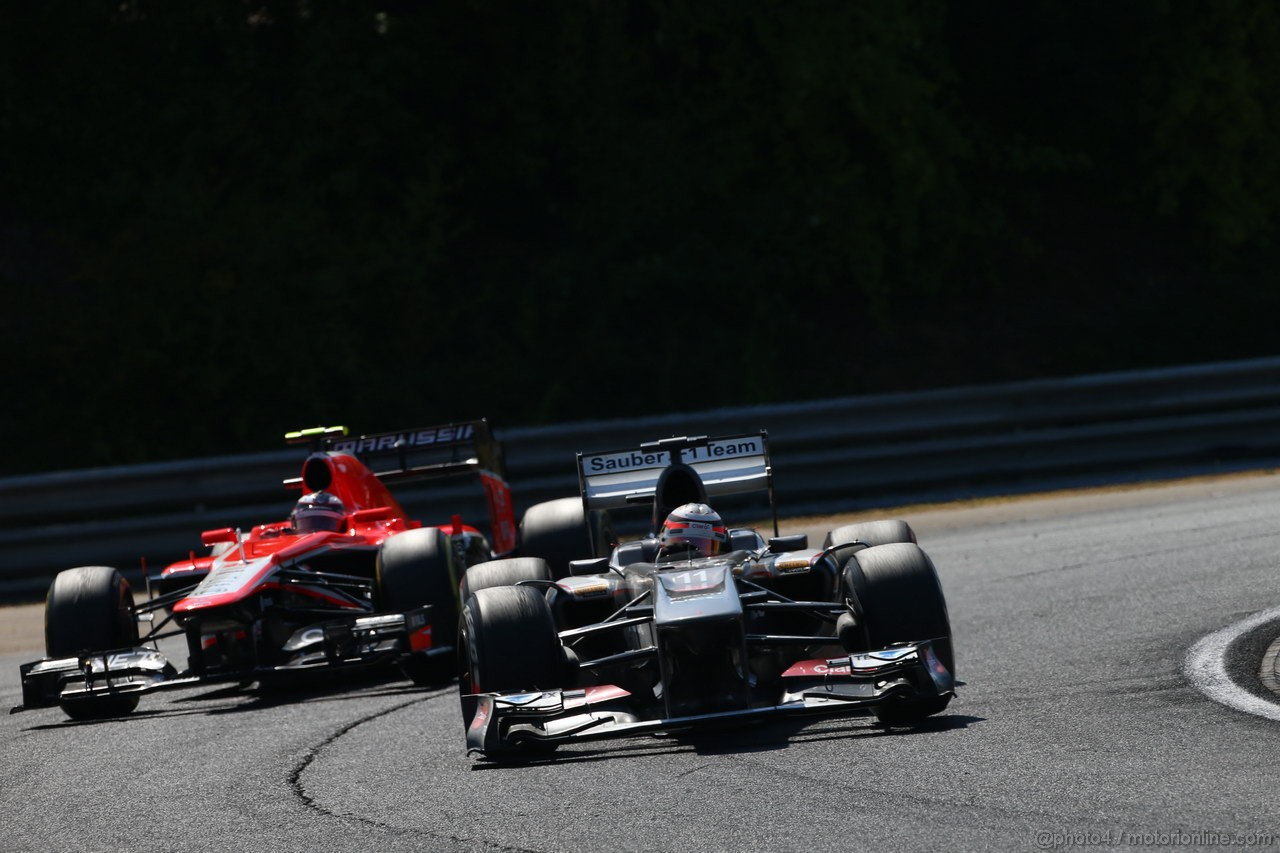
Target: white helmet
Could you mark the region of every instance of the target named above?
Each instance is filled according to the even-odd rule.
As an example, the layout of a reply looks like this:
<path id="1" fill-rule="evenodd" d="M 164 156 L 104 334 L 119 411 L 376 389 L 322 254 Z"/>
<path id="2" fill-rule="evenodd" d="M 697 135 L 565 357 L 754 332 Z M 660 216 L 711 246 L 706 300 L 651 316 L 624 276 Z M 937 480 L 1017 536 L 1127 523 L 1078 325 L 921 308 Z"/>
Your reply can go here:
<path id="1" fill-rule="evenodd" d="M 721 518 L 709 505 L 702 503 L 687 503 L 673 510 L 665 521 L 660 532 L 661 550 L 665 553 L 676 553 L 694 548 L 704 556 L 713 556 L 729 550 L 729 533 Z"/>

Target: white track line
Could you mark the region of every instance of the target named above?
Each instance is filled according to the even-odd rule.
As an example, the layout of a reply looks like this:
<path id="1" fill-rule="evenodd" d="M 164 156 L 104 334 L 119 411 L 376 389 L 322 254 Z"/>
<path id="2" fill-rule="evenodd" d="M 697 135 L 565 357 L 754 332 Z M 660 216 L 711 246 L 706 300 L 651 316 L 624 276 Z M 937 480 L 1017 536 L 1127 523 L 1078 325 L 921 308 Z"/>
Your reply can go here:
<path id="1" fill-rule="evenodd" d="M 1273 608 L 1256 614 L 1249 618 L 1219 630 L 1201 639 L 1190 649 L 1184 662 L 1183 671 L 1192 684 L 1212 700 L 1249 714 L 1280 721 L 1280 707 L 1256 696 L 1235 684 L 1228 675 L 1226 668 L 1226 654 L 1231 643 L 1244 634 L 1269 622 L 1280 621 L 1280 608 Z"/>

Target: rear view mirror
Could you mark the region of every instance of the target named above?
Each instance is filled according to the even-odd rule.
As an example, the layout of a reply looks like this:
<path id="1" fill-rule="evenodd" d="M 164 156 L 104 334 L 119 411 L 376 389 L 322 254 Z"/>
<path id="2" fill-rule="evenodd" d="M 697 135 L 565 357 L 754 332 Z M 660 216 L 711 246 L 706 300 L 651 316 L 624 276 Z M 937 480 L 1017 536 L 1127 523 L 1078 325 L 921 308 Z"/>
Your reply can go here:
<path id="1" fill-rule="evenodd" d="M 201 535 L 201 539 L 204 544 L 209 546 L 220 543 L 234 542 L 238 540 L 235 529 L 229 527 L 219 529 L 204 531 Z"/>
<path id="2" fill-rule="evenodd" d="M 602 574 L 608 572 L 609 559 L 606 557 L 573 560 L 569 562 L 570 575 L 575 577 L 585 575 Z"/>
<path id="3" fill-rule="evenodd" d="M 358 524 L 366 524 L 381 520 L 390 519 L 393 514 L 391 507 L 376 507 L 356 511 L 353 515 L 353 521 Z"/>
<path id="4" fill-rule="evenodd" d="M 808 546 L 808 538 L 806 533 L 772 537 L 768 541 L 768 550 L 773 553 L 778 553 L 806 549 Z"/>

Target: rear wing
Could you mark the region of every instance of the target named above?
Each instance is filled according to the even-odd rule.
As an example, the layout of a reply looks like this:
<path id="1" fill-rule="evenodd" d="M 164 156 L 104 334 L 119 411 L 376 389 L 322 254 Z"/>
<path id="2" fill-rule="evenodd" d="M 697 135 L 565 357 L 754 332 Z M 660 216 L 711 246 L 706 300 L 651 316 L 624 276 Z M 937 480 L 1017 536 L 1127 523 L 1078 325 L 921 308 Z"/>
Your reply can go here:
<path id="1" fill-rule="evenodd" d="M 312 455 L 304 465 L 302 477 L 284 480 L 287 488 L 302 488 L 305 483 L 314 489 L 325 487 L 310 479 L 311 463 L 321 453 L 345 454 L 357 458 L 379 482 L 400 483 L 464 475 L 476 476 L 482 486 L 491 525 L 493 550 L 499 554 L 508 554 L 516 548 L 517 533 L 512 500 L 506 477 L 502 444 L 494 437 L 486 418 L 409 430 L 349 437 L 346 427 L 319 427 L 286 434 L 286 440 L 292 444 L 309 443 Z M 327 482 L 328 470 L 325 466 L 319 476 Z"/>
<path id="2" fill-rule="evenodd" d="M 585 510 L 606 510 L 653 502 L 657 485 L 664 470 L 674 464 L 683 464 L 693 469 L 701 480 L 709 500 L 724 495 L 757 492 L 767 492 L 770 509 L 776 518 L 768 447 L 767 431 L 718 437 L 683 436 L 642 443 L 636 448 L 611 451 L 577 453 L 579 484 Z"/>
<path id="3" fill-rule="evenodd" d="M 465 473 L 483 470 L 505 479 L 505 467 L 501 443 L 493 436 L 487 418 L 408 430 L 350 437 L 346 427 L 320 427 L 288 433 L 285 440 L 292 444 L 309 443 L 313 451 L 343 453 L 356 457 L 378 478 L 386 482 L 399 482 Z M 286 485 L 300 483 L 299 479 L 285 480 Z"/>

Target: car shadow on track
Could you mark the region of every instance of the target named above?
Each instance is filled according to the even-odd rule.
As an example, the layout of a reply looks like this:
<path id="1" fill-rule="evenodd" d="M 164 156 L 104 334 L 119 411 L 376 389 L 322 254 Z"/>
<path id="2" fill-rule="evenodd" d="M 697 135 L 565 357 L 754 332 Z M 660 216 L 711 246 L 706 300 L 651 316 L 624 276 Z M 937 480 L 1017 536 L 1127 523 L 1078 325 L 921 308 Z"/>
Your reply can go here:
<path id="1" fill-rule="evenodd" d="M 126 715 L 76 721 L 62 716 L 57 721 L 30 726 L 27 731 L 57 730 L 72 727 L 125 723 L 140 719 L 157 719 L 186 716 L 208 716 L 257 712 L 288 705 L 300 705 L 314 701 L 339 702 L 363 701 L 386 697 L 420 698 L 425 701 L 457 690 L 451 682 L 428 686 L 416 686 L 393 675 L 363 675 L 328 684 L 298 682 L 266 686 L 231 684 L 212 688 L 195 686 L 183 691 L 143 697 L 143 706 Z M 152 702 L 165 701 L 161 706 L 146 707 L 148 699 Z"/>
<path id="2" fill-rule="evenodd" d="M 639 737 L 618 740 L 593 748 L 563 746 L 553 753 L 531 753 L 527 756 L 506 756 L 500 761 L 482 759 L 470 765 L 473 771 L 493 770 L 542 764 L 562 764 L 599 762 L 643 756 L 657 756 L 683 754 L 708 755 L 745 754 L 775 751 L 806 743 L 888 737 L 912 737 L 964 729 L 976 723 L 985 722 L 985 718 L 959 714 L 947 714 L 928 718 L 913 727 L 887 727 L 868 720 L 865 725 L 851 725 L 848 717 L 817 722 L 810 720 L 772 721 L 743 725 L 722 731 Z"/>

